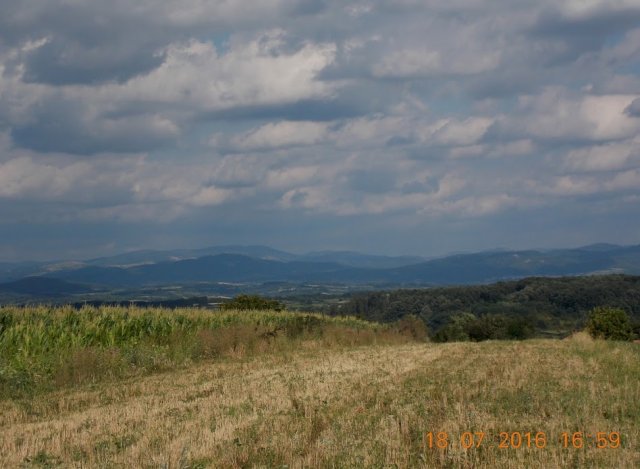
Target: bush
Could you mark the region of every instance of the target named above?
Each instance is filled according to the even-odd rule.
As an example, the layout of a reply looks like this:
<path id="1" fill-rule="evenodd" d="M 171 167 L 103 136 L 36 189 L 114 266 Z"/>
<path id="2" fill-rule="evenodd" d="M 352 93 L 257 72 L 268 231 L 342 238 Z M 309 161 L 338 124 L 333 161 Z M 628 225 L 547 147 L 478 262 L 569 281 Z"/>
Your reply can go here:
<path id="1" fill-rule="evenodd" d="M 406 315 L 396 323 L 397 330 L 402 335 L 417 341 L 428 341 L 428 331 L 424 321 L 415 315 Z"/>
<path id="2" fill-rule="evenodd" d="M 620 340 L 627 341 L 633 338 L 632 324 L 629 316 L 625 311 L 619 308 L 605 307 L 597 307 L 591 310 L 587 321 L 586 328 L 590 335 L 595 338 L 600 338 L 610 340 Z"/>
<path id="3" fill-rule="evenodd" d="M 474 316 L 472 313 L 464 312 L 453 316 L 447 324 L 436 333 L 434 340 L 438 342 L 466 341 L 505 340 L 522 340 L 532 337 L 534 332 L 534 328 L 526 318 L 516 317 L 511 317 L 501 314 L 485 314 L 479 317 Z"/>
<path id="4" fill-rule="evenodd" d="M 282 311 L 286 309 L 286 306 L 282 303 L 276 300 L 261 297 L 257 295 L 238 295 L 237 297 L 220 305 L 220 309 L 225 310 L 269 310 Z"/>
<path id="5" fill-rule="evenodd" d="M 466 341 L 470 340 L 468 332 L 472 324 L 476 321 L 476 317 L 472 313 L 466 312 L 462 312 L 451 317 L 448 323 L 435 334 L 434 339 L 437 342 L 447 342 Z"/>

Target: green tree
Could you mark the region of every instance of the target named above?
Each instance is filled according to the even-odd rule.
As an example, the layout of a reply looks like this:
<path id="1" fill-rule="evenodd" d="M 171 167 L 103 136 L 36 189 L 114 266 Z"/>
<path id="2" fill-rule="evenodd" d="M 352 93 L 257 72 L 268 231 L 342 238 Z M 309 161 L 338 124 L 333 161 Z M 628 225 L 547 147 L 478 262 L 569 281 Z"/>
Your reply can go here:
<path id="1" fill-rule="evenodd" d="M 625 311 L 619 308 L 605 307 L 596 307 L 591 310 L 587 321 L 586 328 L 592 337 L 613 340 L 620 340 L 627 341 L 633 338 L 632 324 L 629 316 Z"/>
<path id="2" fill-rule="evenodd" d="M 237 296 L 231 300 L 220 305 L 220 309 L 225 310 L 269 310 L 282 311 L 286 309 L 286 306 L 278 300 L 266 298 L 256 295 L 247 295 L 243 294 Z"/>
<path id="3" fill-rule="evenodd" d="M 452 316 L 448 323 L 442 328 L 438 332 L 433 339 L 438 342 L 443 342 L 466 341 L 470 340 L 469 333 L 470 326 L 478 320 L 471 312 L 462 312 Z"/>

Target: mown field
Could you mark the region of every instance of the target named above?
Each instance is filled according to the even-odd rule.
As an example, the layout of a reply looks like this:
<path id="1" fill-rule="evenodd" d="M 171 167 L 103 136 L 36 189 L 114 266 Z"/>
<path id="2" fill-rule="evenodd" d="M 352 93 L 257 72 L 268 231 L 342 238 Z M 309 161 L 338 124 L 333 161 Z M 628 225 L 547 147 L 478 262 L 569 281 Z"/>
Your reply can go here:
<path id="1" fill-rule="evenodd" d="M 91 309 L 82 312 L 75 339 L 50 345 L 48 340 L 31 338 L 32 355 L 24 342 L 21 349 L 15 336 L 43 327 L 42 337 L 58 337 L 62 331 L 54 327 L 60 322 L 74 323 L 71 310 L 41 310 L 27 311 L 6 310 L 0 341 L 3 396 L 0 402 L 0 467 L 156 467 L 179 468 L 230 467 L 441 467 L 460 468 L 580 467 L 640 468 L 640 345 L 629 343 L 595 341 L 581 333 L 569 339 L 434 344 L 416 341 L 410 328 L 372 324 L 350 319 L 328 319 L 320 316 L 262 312 L 219 315 L 192 310 L 162 311 Z M 127 324 L 131 317 L 149 326 L 156 317 L 170 322 L 175 316 L 184 325 L 153 334 L 151 327 L 126 326 L 139 333 L 119 333 L 99 340 L 101 328 L 89 329 L 110 319 Z M 10 380 L 22 375 L 20 387 Z M 131 359 L 136 349 L 140 363 Z M 49 317 L 52 323 L 38 326 Z"/>

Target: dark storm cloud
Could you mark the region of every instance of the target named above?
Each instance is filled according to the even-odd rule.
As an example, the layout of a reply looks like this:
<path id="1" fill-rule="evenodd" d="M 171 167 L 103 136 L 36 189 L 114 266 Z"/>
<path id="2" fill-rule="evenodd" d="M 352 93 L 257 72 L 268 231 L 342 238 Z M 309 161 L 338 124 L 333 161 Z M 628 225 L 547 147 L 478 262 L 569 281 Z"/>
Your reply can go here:
<path id="1" fill-rule="evenodd" d="M 129 153 L 149 150 L 170 144 L 178 131 L 169 125 L 163 125 L 148 117 L 135 117 L 112 118 L 99 115 L 91 115 L 82 104 L 59 98 L 54 98 L 43 103 L 35 109 L 28 123 L 14 126 L 11 132 L 14 143 L 21 147 L 44 153 L 57 152 L 84 155 L 106 152 L 117 153 Z"/>
<path id="2" fill-rule="evenodd" d="M 8 43 L 19 43 L 26 40 L 37 40 L 46 39 L 47 43 L 26 55 L 24 80 L 31 82 L 46 83 L 57 85 L 97 83 L 112 80 L 125 80 L 158 66 L 162 61 L 162 47 L 170 41 L 170 37 L 161 38 L 159 28 L 133 12 L 121 9 L 117 5 L 97 4 L 68 4 L 54 1 L 39 4 L 31 2 L 14 3 L 0 23 L 2 31 L 0 35 Z"/>
<path id="3" fill-rule="evenodd" d="M 76 43 L 60 38 L 55 38 L 45 44 L 28 55 L 26 62 L 25 81 L 30 82 L 58 85 L 99 83 L 113 80 L 123 82 L 137 75 L 145 73 L 159 66 L 164 60 L 164 53 L 151 47 L 132 48 L 130 43 L 111 44 L 109 48 L 102 47 L 88 48 L 86 44 Z"/>

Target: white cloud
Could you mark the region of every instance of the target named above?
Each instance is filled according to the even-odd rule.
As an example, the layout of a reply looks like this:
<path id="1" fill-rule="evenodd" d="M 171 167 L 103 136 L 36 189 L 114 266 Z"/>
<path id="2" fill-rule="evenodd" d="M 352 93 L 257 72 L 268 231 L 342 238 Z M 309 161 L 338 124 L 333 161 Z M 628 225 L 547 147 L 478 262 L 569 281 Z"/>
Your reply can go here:
<path id="1" fill-rule="evenodd" d="M 426 135 L 423 134 L 422 140 L 428 143 L 431 142 L 443 145 L 471 145 L 479 141 L 493 123 L 495 119 L 483 117 L 470 117 L 464 120 L 450 119 L 444 119 L 439 121 L 427 129 Z"/>
<path id="2" fill-rule="evenodd" d="M 209 187 L 204 187 L 201 189 L 194 195 L 188 199 L 189 203 L 196 206 L 211 206 L 220 205 L 230 197 L 233 193 L 231 190 L 218 188 L 211 186 Z"/>
<path id="3" fill-rule="evenodd" d="M 625 113 L 625 109 L 639 96 L 619 95 L 610 95 L 606 96 L 589 96 L 585 97 L 580 106 L 580 111 L 583 118 L 593 126 L 593 139 L 600 140 L 618 139 L 636 135 L 640 130 L 640 120 L 632 118 Z"/>
<path id="4" fill-rule="evenodd" d="M 500 194 L 485 195 L 466 197 L 456 200 L 444 203 L 432 209 L 438 213 L 454 213 L 458 215 L 473 217 L 479 217 L 493 214 L 514 206 L 523 205 L 522 201 L 517 198 L 507 194 Z"/>
<path id="5" fill-rule="evenodd" d="M 425 48 L 409 48 L 402 50 L 390 52 L 379 61 L 372 66 L 372 74 L 377 77 L 427 77 L 441 75 L 468 75 L 491 71 L 500 66 L 501 54 L 498 50 L 490 51 L 469 51 L 468 53 L 451 55 L 447 49 L 442 51 Z"/>
<path id="6" fill-rule="evenodd" d="M 610 191 L 632 190 L 637 192 L 637 191 L 640 186 L 640 169 L 633 169 L 618 173 L 609 181 L 605 182 L 604 186 L 605 190 Z"/>
<path id="7" fill-rule="evenodd" d="M 102 155 L 91 160 L 77 161 L 61 154 L 44 158 L 26 154 L 13 157 L 0 164 L 0 199 L 53 203 L 70 207 L 68 216 L 94 220 L 116 216 L 118 220 L 125 216 L 123 212 L 156 214 L 165 211 L 162 219 L 166 220 L 184 213 L 186 208 L 219 205 L 229 200 L 243 196 L 252 192 L 243 189 L 225 188 L 212 184 L 210 175 L 216 173 L 216 163 L 211 164 L 207 167 L 190 165 L 180 168 L 154 163 L 139 155 L 126 156 Z M 60 215 L 54 210 L 51 214 L 54 218 Z M 92 214 L 86 213 L 95 207 L 96 212 Z"/>
<path id="8" fill-rule="evenodd" d="M 452 158 L 463 158 L 476 157 L 484 155 L 487 153 L 487 148 L 485 145 L 475 144 L 477 145 L 459 146 L 454 147 L 449 150 L 449 156 Z"/>
<path id="9" fill-rule="evenodd" d="M 623 192 L 630 191 L 636 191 L 640 184 L 640 170 L 636 169 L 631 169 L 610 174 L 602 175 L 598 176 L 594 175 L 568 175 L 553 178 L 551 184 L 541 181 L 530 181 L 529 188 L 535 193 L 563 197 L 568 197 L 591 196 L 595 194 L 600 194 L 621 193 L 621 197 L 626 197 Z"/>
<path id="10" fill-rule="evenodd" d="M 568 168 L 575 171 L 604 171 L 619 170 L 630 164 L 634 163 L 640 166 L 640 141 L 636 138 L 630 140 L 610 143 L 572 150 L 566 155 L 566 163 Z"/>
<path id="11" fill-rule="evenodd" d="M 231 49 L 221 55 L 212 43 L 193 40 L 183 44 L 175 44 L 169 47 L 166 61 L 158 68 L 146 75 L 136 77 L 123 85 L 109 85 L 100 90 L 100 94 L 107 98 L 122 102 L 140 102 L 169 104 L 177 109 L 184 108 L 203 111 L 216 111 L 242 106 L 259 106 L 289 103 L 312 98 L 326 98 L 332 94 L 334 86 L 317 80 L 317 74 L 334 61 L 336 46 L 330 43 L 307 43 L 294 51 L 286 50 L 282 31 L 275 30 L 264 34 L 248 42 L 231 43 Z"/>
<path id="12" fill-rule="evenodd" d="M 161 144 L 165 145 L 182 134 L 183 127 L 202 114 L 232 110 L 245 107 L 281 106 L 309 99 L 328 99 L 340 85 L 319 80 L 317 74 L 333 62 L 336 50 L 335 44 L 307 42 L 291 49 L 282 30 L 272 30 L 247 40 L 241 37 L 230 40 L 228 49 L 221 52 L 210 42 L 192 40 L 168 46 L 164 63 L 148 73 L 137 76 L 123 83 L 115 82 L 91 86 L 71 85 L 60 87 L 25 82 L 21 66 L 7 69 L 6 63 L 17 60 L 26 49 L 40 47 L 43 43 L 28 43 L 0 60 L 0 122 L 13 128 L 19 144 L 40 151 L 63 151 L 82 154 L 116 151 L 128 152 L 151 149 Z M 60 113 L 66 118 L 59 123 L 53 122 Z M 285 125 L 270 130 L 286 133 Z M 304 131 L 314 132 L 309 124 Z"/>
<path id="13" fill-rule="evenodd" d="M 636 0 L 566 0 L 558 4 L 562 13 L 567 17 L 576 20 L 588 18 L 596 14 L 606 11 L 610 12 L 621 11 L 632 8 L 637 8 L 638 4 Z"/>
<path id="14" fill-rule="evenodd" d="M 102 155 L 91 160 L 79 160 L 63 155 L 50 155 L 46 157 L 38 156 L 30 152 L 18 151 L 11 151 L 4 154 L 5 162 L 0 164 L 0 198 L 15 201 L 29 200 L 35 203 L 48 203 L 65 204 L 70 207 L 87 206 L 100 206 L 117 205 L 132 199 L 133 195 L 132 186 L 144 166 L 144 157 L 137 155 L 131 155 L 124 157 L 120 155 Z"/>
<path id="15" fill-rule="evenodd" d="M 230 144 L 237 149 L 247 151 L 263 149 L 270 149 L 297 146 L 311 145 L 319 143 L 326 139 L 328 132 L 328 123 L 296 121 L 280 121 L 273 123 L 268 123 L 258 128 L 232 138 Z"/>
<path id="16" fill-rule="evenodd" d="M 560 88 L 547 88 L 543 93 L 533 96 L 524 96 L 520 98 L 520 113 L 518 117 L 502 116 L 499 124 L 510 133 L 520 133 L 532 138 L 547 140 L 573 140 L 604 141 L 629 138 L 640 132 L 640 120 L 630 116 L 625 111 L 638 95 L 573 95 Z"/>
<path id="17" fill-rule="evenodd" d="M 541 182 L 537 182 L 533 183 L 539 193 L 560 196 L 571 196 L 592 194 L 598 191 L 597 182 L 596 180 L 592 178 L 573 176 L 563 176 L 559 177 L 555 177 L 551 185 L 545 185 Z"/>
<path id="18" fill-rule="evenodd" d="M 405 136 L 409 134 L 413 127 L 406 117 L 394 116 L 385 116 L 377 115 L 361 118 L 351 119 L 344 123 L 332 136 L 337 145 L 344 147 L 351 147 L 356 146 L 360 147 L 379 146 L 384 145 L 386 141 L 395 136 Z"/>
<path id="19" fill-rule="evenodd" d="M 299 0 L 126 2 L 118 0 L 109 3 L 24 0 L 7 4 L 0 21 L 0 196 L 3 202 L 2 223 L 17 223 L 11 207 L 24 218 L 40 216 L 58 221 L 105 220 L 164 222 L 233 209 L 239 219 L 263 210 L 274 220 L 304 211 L 312 224 L 322 217 L 359 215 L 404 216 L 417 220 L 440 216 L 462 219 L 545 203 L 551 212 L 579 201 L 637 200 L 640 122 L 636 108 L 640 94 L 637 62 L 640 58 L 640 30 L 634 19 L 640 7 L 636 0 L 519 1 L 417 0 L 340 2 Z"/>
<path id="20" fill-rule="evenodd" d="M 265 185 L 270 188 L 286 188 L 306 185 L 319 174 L 320 170 L 317 166 L 304 166 L 300 167 L 293 167 L 274 170 L 271 170 L 266 174 Z"/>
<path id="21" fill-rule="evenodd" d="M 532 154 L 535 149 L 535 145 L 531 139 L 522 139 L 518 140 L 494 145 L 492 149 L 489 150 L 488 155 L 494 157 L 499 157 L 520 156 Z"/>
<path id="22" fill-rule="evenodd" d="M 455 196 L 466 186 L 466 182 L 460 177 L 454 174 L 445 174 L 439 179 L 436 190 L 428 190 L 404 192 L 400 190 L 387 191 L 380 193 L 355 193 L 348 188 L 328 178 L 318 182 L 314 185 L 306 185 L 286 191 L 280 199 L 281 206 L 288 209 L 299 208 L 318 213 L 328 213 L 340 216 L 345 216 L 365 214 L 391 214 L 404 211 L 419 213 L 444 213 L 448 204 L 447 200 Z M 402 171 L 403 179 L 408 185 L 411 181 L 418 182 L 422 175 L 411 173 L 409 167 Z"/>
<path id="23" fill-rule="evenodd" d="M 198 0 L 170 0 L 159 3 L 155 2 L 147 2 L 141 3 L 147 13 L 156 16 L 159 8 L 167 22 L 179 26 L 191 26 L 204 23 L 217 22 L 226 22 L 237 23 L 256 22 L 265 18 L 271 18 L 282 13 L 285 8 L 295 6 L 298 2 L 294 0 L 254 0 L 250 3 L 226 1 L 220 1 L 210 2 Z"/>
<path id="24" fill-rule="evenodd" d="M 58 198 L 71 190 L 74 182 L 90 175 L 90 165 L 85 162 L 79 162 L 60 167 L 45 163 L 40 165 L 30 157 L 24 156 L 9 160 L 0 165 L 0 197 L 15 198 L 37 198 L 43 200 L 49 200 Z"/>

